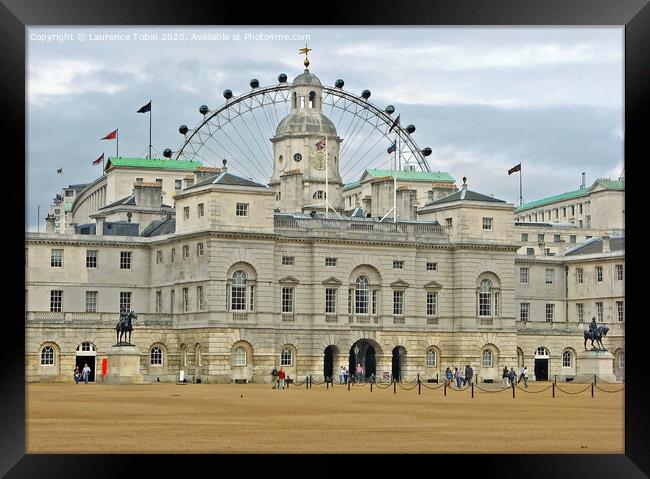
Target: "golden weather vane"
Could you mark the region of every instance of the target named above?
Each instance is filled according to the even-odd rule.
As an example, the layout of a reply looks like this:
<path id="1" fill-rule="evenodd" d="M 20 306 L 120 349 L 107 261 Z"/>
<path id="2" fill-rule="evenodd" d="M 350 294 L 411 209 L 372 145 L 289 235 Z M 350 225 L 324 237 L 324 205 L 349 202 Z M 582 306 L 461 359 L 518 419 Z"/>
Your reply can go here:
<path id="1" fill-rule="evenodd" d="M 304 62 L 305 68 L 309 68 L 308 67 L 310 63 L 308 59 L 308 52 L 312 50 L 313 49 L 308 48 L 306 43 L 306 46 L 303 48 L 299 49 L 300 54 L 305 54 L 305 58 Z"/>

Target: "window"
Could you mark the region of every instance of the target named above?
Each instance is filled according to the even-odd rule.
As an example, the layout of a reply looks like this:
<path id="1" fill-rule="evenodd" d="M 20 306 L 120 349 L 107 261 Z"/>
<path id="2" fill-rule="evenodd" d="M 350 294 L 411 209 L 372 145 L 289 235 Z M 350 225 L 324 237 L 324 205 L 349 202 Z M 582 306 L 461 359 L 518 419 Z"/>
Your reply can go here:
<path id="1" fill-rule="evenodd" d="M 578 204 L 579 210 L 579 214 L 583 214 L 583 204 L 581 203 L 582 204 Z M 572 212 L 573 214 L 573 211 Z"/>
<path id="2" fill-rule="evenodd" d="M 62 312 L 62 300 L 63 290 L 50 290 L 50 312 Z"/>
<path id="3" fill-rule="evenodd" d="M 348 290 L 348 314 L 352 314 L 352 301 L 353 293 L 354 289 L 350 288 Z"/>
<path id="4" fill-rule="evenodd" d="M 596 266 L 596 276 L 597 282 L 602 282 L 603 280 L 603 267 L 601 266 Z"/>
<path id="5" fill-rule="evenodd" d="M 282 259 L 282 265 L 289 265 L 293 266 L 294 264 L 294 259 L 296 259 L 292 256 L 283 256 Z"/>
<path id="6" fill-rule="evenodd" d="M 202 312 L 204 303 L 203 292 L 203 287 L 201 286 L 197 286 L 197 310 Z"/>
<path id="7" fill-rule="evenodd" d="M 233 282 L 231 288 L 231 311 L 246 311 L 246 290 L 247 276 L 244 271 L 238 270 L 233 275 Z"/>
<path id="8" fill-rule="evenodd" d="M 529 268 L 527 267 L 521 267 L 520 270 L 520 283 L 523 284 L 528 284 L 529 280 Z"/>
<path id="9" fill-rule="evenodd" d="M 173 263 L 175 259 L 175 248 L 172 248 L 171 251 L 171 262 Z"/>
<path id="10" fill-rule="evenodd" d="M 96 312 L 97 310 L 97 291 L 86 291 L 85 311 L 88 312 Z"/>
<path id="11" fill-rule="evenodd" d="M 570 242 L 571 244 L 575 244 L 577 240 L 577 239 L 576 235 L 570 235 Z"/>
<path id="12" fill-rule="evenodd" d="M 584 304 L 582 303 L 576 303 L 576 309 L 577 319 L 580 323 L 584 322 Z"/>
<path id="13" fill-rule="evenodd" d="M 565 219 L 567 215 L 567 209 L 568 208 L 564 207 L 562 209 L 562 215 Z"/>
<path id="14" fill-rule="evenodd" d="M 204 215 L 204 203 L 199 203 L 198 206 L 198 217 L 203 217 Z"/>
<path id="15" fill-rule="evenodd" d="M 530 308 L 530 303 L 520 303 L 520 321 L 524 322 L 529 321 L 530 317 L 529 318 Z"/>
<path id="16" fill-rule="evenodd" d="M 486 368 L 491 368 L 493 363 L 492 359 L 493 359 L 492 351 L 486 348 L 483 352 L 483 367 Z"/>
<path id="17" fill-rule="evenodd" d="M 143 182 L 143 178 L 141 177 L 137 177 L 136 180 L 136 182 Z"/>
<path id="18" fill-rule="evenodd" d="M 190 208 L 189 206 L 185 206 L 183 209 L 183 212 L 184 220 L 189 220 L 190 216 Z"/>
<path id="19" fill-rule="evenodd" d="M 577 283 L 582 284 L 584 281 L 584 272 L 582 268 L 576 268 L 576 279 Z"/>
<path id="20" fill-rule="evenodd" d="M 189 311 L 189 288 L 182 288 L 183 306 L 183 311 L 185 312 Z"/>
<path id="21" fill-rule="evenodd" d="M 369 281 L 367 277 L 362 275 L 357 278 L 356 282 L 355 297 L 355 314 L 368 314 L 369 292 Z"/>
<path id="22" fill-rule="evenodd" d="M 159 264 L 163 263 L 163 257 L 162 250 L 157 250 L 156 253 L 156 263 Z"/>
<path id="23" fill-rule="evenodd" d="M 337 258 L 331 257 L 326 257 L 325 260 L 325 266 L 336 266 L 337 264 Z"/>
<path id="24" fill-rule="evenodd" d="M 183 245 L 182 248 L 183 259 L 188 259 L 189 257 L 189 245 Z"/>
<path id="25" fill-rule="evenodd" d="M 452 227 L 452 218 L 446 218 L 446 226 L 448 227 Z"/>
<path id="26" fill-rule="evenodd" d="M 182 181 L 183 180 L 177 179 L 175 181 L 175 189 L 181 189 L 182 185 Z"/>
<path id="27" fill-rule="evenodd" d="M 337 288 L 326 288 L 325 293 L 325 314 L 336 314 L 336 298 Z"/>
<path id="28" fill-rule="evenodd" d="M 527 255 L 532 256 L 534 255 L 534 248 L 527 248 Z"/>
<path id="29" fill-rule="evenodd" d="M 625 367 L 625 354 L 624 352 L 620 352 L 618 356 L 618 361 L 619 369 L 624 369 Z"/>
<path id="30" fill-rule="evenodd" d="M 398 316 L 404 316 L 404 290 L 393 290 L 393 315 Z"/>
<path id="31" fill-rule="evenodd" d="M 482 228 L 484 230 L 492 230 L 492 228 L 493 218 L 485 217 L 483 217 Z"/>
<path id="32" fill-rule="evenodd" d="M 554 269 L 547 268 L 545 272 L 545 284 L 550 285 L 552 285 L 554 282 Z"/>
<path id="33" fill-rule="evenodd" d="M 233 365 L 236 366 L 246 366 L 246 362 L 247 356 L 245 347 L 239 346 L 235 348 L 233 356 Z"/>
<path id="34" fill-rule="evenodd" d="M 236 216 L 248 217 L 248 208 L 249 204 L 245 203 L 237 203 L 236 206 Z"/>
<path id="35" fill-rule="evenodd" d="M 319 190 L 315 192 L 313 196 L 314 199 L 325 199 L 326 197 L 325 191 Z"/>
<path id="36" fill-rule="evenodd" d="M 437 263 L 435 262 L 428 261 L 426 264 L 426 270 L 429 271 L 437 271 Z"/>
<path id="37" fill-rule="evenodd" d="M 157 183 L 158 183 L 161 187 L 163 183 L 163 179 L 162 178 L 158 178 L 154 181 Z"/>
<path id="38" fill-rule="evenodd" d="M 561 235 L 557 234 L 555 234 L 554 237 L 554 242 L 556 243 L 560 243 L 561 241 Z"/>
<path id="39" fill-rule="evenodd" d="M 120 292 L 120 311 L 124 311 L 127 312 L 131 311 L 131 292 Z"/>
<path id="40" fill-rule="evenodd" d="M 170 312 L 173 313 L 175 309 L 175 291 L 173 288 L 170 292 Z"/>
<path id="41" fill-rule="evenodd" d="M 436 351 L 432 349 L 428 349 L 426 355 L 426 366 L 429 367 L 436 367 L 437 362 Z"/>
<path id="42" fill-rule="evenodd" d="M 97 268 L 97 264 L 98 250 L 87 250 L 86 253 L 86 268 Z"/>
<path id="43" fill-rule="evenodd" d="M 51 267 L 62 267 L 63 259 L 63 250 L 61 249 L 52 249 L 51 252 Z"/>
<path id="44" fill-rule="evenodd" d="M 201 243 L 197 243 L 197 256 L 203 256 L 204 254 L 204 245 L 201 241 Z"/>
<path id="45" fill-rule="evenodd" d="M 293 313 L 294 309 L 293 299 L 294 297 L 294 287 L 283 287 L 282 290 L 282 313 Z"/>
<path id="46" fill-rule="evenodd" d="M 623 266 L 622 264 L 618 264 L 614 267 L 616 267 L 616 279 L 619 280 L 623 280 Z"/>
<path id="47" fill-rule="evenodd" d="M 123 251 L 121 252 L 120 253 L 120 269 L 131 269 L 131 257 L 132 253 L 127 251 Z"/>
<path id="48" fill-rule="evenodd" d="M 616 301 L 617 315 L 618 321 L 623 323 L 624 319 L 624 305 L 623 301 Z"/>
<path id="49" fill-rule="evenodd" d="M 427 292 L 426 301 L 426 313 L 428 317 L 432 317 L 437 315 L 437 292 Z"/>
<path id="50" fill-rule="evenodd" d="M 554 320 L 554 304 L 548 304 L 547 302 L 546 307 L 545 316 L 546 322 L 553 322 Z"/>
<path id="51" fill-rule="evenodd" d="M 598 322 L 603 322 L 603 315 L 604 311 L 603 306 L 603 302 L 596 302 L 596 318 Z"/>
<path id="52" fill-rule="evenodd" d="M 283 348 L 281 352 L 281 366 L 292 366 L 293 362 L 292 361 L 293 357 L 292 350 L 289 348 Z"/>
<path id="53" fill-rule="evenodd" d="M 371 314 L 375 315 L 377 314 L 378 296 L 378 290 L 375 289 L 371 291 Z"/>
<path id="54" fill-rule="evenodd" d="M 393 269 L 403 269 L 404 265 L 404 261 L 402 260 L 393 260 Z"/>
<path id="55" fill-rule="evenodd" d="M 493 295 L 492 288 L 492 284 L 489 280 L 485 279 L 480 282 L 479 301 L 479 316 L 483 316 L 485 317 L 492 316 L 492 306 L 493 302 L 492 299 Z"/>
<path id="56" fill-rule="evenodd" d="M 565 351 L 563 354 L 563 360 L 562 358 L 563 366 L 564 367 L 568 368 L 572 367 L 572 355 L 569 351 Z"/>
<path id="57" fill-rule="evenodd" d="M 583 220 L 579 220 L 579 228 L 583 228 Z"/>
<path id="58" fill-rule="evenodd" d="M 556 207 L 556 209 L 554 209 L 555 217 L 555 219 L 558 219 L 559 217 L 559 211 Z"/>
<path id="59" fill-rule="evenodd" d="M 538 243 L 544 243 L 544 234 L 538 234 Z"/>
<path id="60" fill-rule="evenodd" d="M 521 241 L 524 242 L 528 242 L 528 234 L 526 233 L 522 233 L 521 236 Z"/>
<path id="61" fill-rule="evenodd" d="M 46 366 L 50 365 L 54 365 L 54 349 L 50 346 L 45 346 L 41 351 L 41 359 L 40 364 Z"/>
<path id="62" fill-rule="evenodd" d="M 161 313 L 162 311 L 162 291 L 156 291 L 156 304 L 155 309 L 156 313 Z"/>
<path id="63" fill-rule="evenodd" d="M 151 350 L 150 356 L 151 360 L 151 365 L 154 366 L 162 366 L 163 364 L 163 352 L 161 348 L 159 347 L 153 347 Z"/>

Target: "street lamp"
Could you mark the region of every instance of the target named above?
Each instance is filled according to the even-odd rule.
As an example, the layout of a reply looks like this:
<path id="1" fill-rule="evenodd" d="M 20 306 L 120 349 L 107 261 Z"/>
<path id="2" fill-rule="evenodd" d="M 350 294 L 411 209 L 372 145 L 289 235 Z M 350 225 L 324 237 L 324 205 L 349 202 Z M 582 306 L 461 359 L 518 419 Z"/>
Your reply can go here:
<path id="1" fill-rule="evenodd" d="M 357 343 L 354 348 L 355 358 L 355 374 L 356 382 L 358 382 L 360 381 L 360 377 L 358 372 L 357 371 L 358 364 L 358 359 L 359 347 Z"/>

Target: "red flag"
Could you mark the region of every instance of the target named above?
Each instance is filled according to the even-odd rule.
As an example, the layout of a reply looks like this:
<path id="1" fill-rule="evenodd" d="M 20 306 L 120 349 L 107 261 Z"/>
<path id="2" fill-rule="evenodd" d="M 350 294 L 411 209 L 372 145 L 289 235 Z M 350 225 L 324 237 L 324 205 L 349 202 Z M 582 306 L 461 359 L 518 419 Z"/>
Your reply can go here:
<path id="1" fill-rule="evenodd" d="M 105 136 L 106 137 L 101 138 L 101 140 L 109 140 L 116 139 L 117 135 L 118 129 L 117 129 L 113 131 Z"/>
<path id="2" fill-rule="evenodd" d="M 326 144 L 326 138 L 323 138 L 317 143 L 315 145 L 317 151 L 321 151 L 320 150 L 325 148 Z"/>
<path id="3" fill-rule="evenodd" d="M 100 163 L 104 160 L 104 153 L 102 153 L 102 155 L 94 161 L 93 162 L 92 164 L 94 165 L 98 165 Z"/>
<path id="4" fill-rule="evenodd" d="M 520 171 L 521 171 L 521 163 L 517 165 L 508 170 L 508 175 L 510 175 L 515 172 Z"/>

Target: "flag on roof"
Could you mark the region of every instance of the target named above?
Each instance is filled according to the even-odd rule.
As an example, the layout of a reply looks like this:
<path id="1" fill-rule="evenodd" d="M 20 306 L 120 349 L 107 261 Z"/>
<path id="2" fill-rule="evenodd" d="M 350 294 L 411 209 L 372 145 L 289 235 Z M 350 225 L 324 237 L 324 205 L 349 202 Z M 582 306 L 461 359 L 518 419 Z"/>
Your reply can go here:
<path id="1" fill-rule="evenodd" d="M 104 160 L 104 153 L 102 153 L 102 155 L 95 160 L 92 164 L 94 165 L 98 165 L 100 163 Z"/>
<path id="2" fill-rule="evenodd" d="M 116 138 L 117 137 L 118 129 L 117 129 L 104 136 L 106 137 L 101 138 L 101 140 L 111 140 Z"/>
<path id="3" fill-rule="evenodd" d="M 398 115 L 395 119 L 392 125 L 389 130 L 389 134 L 395 127 L 400 125 L 400 115 Z"/>
<path id="4" fill-rule="evenodd" d="M 315 144 L 316 150 L 319 151 L 325 148 L 326 144 L 326 138 L 322 138 L 320 141 Z"/>
<path id="5" fill-rule="evenodd" d="M 62 174 L 63 172 L 63 168 L 59 168 L 61 169 L 57 169 L 57 174 Z"/>
<path id="6" fill-rule="evenodd" d="M 387 153 L 392 153 L 396 151 L 396 142 L 392 142 L 394 143 L 387 149 Z"/>
<path id="7" fill-rule="evenodd" d="M 510 175 L 515 172 L 520 171 L 521 171 L 521 163 L 517 165 L 508 170 L 508 175 Z"/>
<path id="8" fill-rule="evenodd" d="M 143 106 L 136 112 L 140 113 L 144 113 L 150 111 L 151 111 L 151 101 L 150 101 L 145 105 Z"/>

